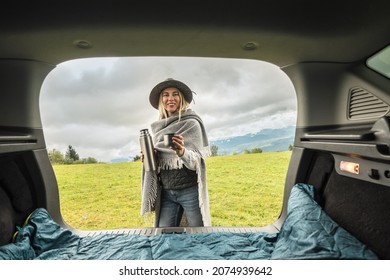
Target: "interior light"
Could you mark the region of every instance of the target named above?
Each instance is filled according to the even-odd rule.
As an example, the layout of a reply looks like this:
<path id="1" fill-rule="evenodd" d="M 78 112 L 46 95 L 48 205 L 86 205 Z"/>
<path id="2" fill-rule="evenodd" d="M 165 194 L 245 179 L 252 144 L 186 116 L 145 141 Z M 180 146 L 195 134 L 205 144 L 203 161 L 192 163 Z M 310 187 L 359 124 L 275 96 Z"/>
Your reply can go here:
<path id="1" fill-rule="evenodd" d="M 92 48 L 92 44 L 88 41 L 84 40 L 76 40 L 72 43 L 76 46 L 81 49 L 88 49 Z"/>
<path id="2" fill-rule="evenodd" d="M 258 45 L 258 43 L 257 42 L 249 41 L 250 42 L 245 42 L 242 46 L 243 49 L 247 51 L 251 51 L 257 49 Z"/>
<path id="3" fill-rule="evenodd" d="M 343 171 L 348 172 L 354 174 L 359 174 L 360 170 L 360 167 L 358 163 L 343 161 L 341 161 L 340 164 L 340 170 Z"/>

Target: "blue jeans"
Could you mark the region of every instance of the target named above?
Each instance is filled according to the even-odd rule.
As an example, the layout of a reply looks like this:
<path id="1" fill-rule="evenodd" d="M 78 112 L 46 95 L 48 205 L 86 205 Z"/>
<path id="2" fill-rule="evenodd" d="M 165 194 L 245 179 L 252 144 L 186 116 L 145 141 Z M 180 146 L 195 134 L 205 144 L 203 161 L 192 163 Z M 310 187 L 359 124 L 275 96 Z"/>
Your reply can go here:
<path id="1" fill-rule="evenodd" d="M 187 218 L 189 226 L 203 226 L 203 222 L 202 217 L 199 206 L 198 191 L 198 185 L 188 188 L 181 190 L 162 190 L 162 196 L 160 214 L 158 227 L 174 227 L 179 226 L 182 216 L 183 210 Z"/>

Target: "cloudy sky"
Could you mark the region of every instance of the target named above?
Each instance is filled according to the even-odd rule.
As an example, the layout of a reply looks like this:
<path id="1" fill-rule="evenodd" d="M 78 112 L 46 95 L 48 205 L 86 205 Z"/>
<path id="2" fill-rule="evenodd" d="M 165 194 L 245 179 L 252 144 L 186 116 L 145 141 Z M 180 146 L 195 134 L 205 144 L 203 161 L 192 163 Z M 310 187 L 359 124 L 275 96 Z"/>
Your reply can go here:
<path id="1" fill-rule="evenodd" d="M 156 84 L 168 78 L 172 78 L 183 81 L 196 93 L 190 107 L 202 117 L 211 141 L 257 132 L 266 128 L 280 128 L 296 124 L 296 103 L 295 92 L 289 78 L 277 67 L 268 63 L 249 60 L 194 58 L 139 58 L 103 58 L 75 60 L 58 65 L 47 77 L 41 90 L 40 105 L 46 143 L 48 150 L 55 149 L 65 153 L 69 145 L 73 146 L 82 158 L 93 157 L 99 161 L 108 162 L 114 159 L 123 158 L 130 160 L 140 152 L 139 141 L 139 131 L 144 128 L 150 128 L 150 124 L 158 118 L 158 111 L 149 104 L 149 93 Z"/>

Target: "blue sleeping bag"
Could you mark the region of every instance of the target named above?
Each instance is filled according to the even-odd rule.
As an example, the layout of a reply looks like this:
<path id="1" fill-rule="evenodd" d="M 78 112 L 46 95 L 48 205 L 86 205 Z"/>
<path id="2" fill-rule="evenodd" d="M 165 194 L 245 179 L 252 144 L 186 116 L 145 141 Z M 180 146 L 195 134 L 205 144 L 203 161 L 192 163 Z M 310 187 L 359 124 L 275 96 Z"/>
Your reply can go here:
<path id="1" fill-rule="evenodd" d="M 46 210 L 41 208 L 35 210 L 30 216 L 23 227 L 18 231 L 14 242 L 0 247 L 0 259 L 15 259 L 19 260 L 42 259 L 77 260 L 81 259 L 98 260 L 194 260 L 217 260 L 221 259 L 234 260 L 277 259 L 377 259 L 376 255 L 368 248 L 331 219 L 314 200 L 314 189 L 311 185 L 303 184 L 297 184 L 292 189 L 288 204 L 288 215 L 279 233 L 272 234 L 261 232 L 235 233 L 220 232 L 191 234 L 164 234 L 153 236 L 114 234 L 105 234 L 93 236 L 81 237 L 70 231 L 61 227 L 51 218 Z"/>

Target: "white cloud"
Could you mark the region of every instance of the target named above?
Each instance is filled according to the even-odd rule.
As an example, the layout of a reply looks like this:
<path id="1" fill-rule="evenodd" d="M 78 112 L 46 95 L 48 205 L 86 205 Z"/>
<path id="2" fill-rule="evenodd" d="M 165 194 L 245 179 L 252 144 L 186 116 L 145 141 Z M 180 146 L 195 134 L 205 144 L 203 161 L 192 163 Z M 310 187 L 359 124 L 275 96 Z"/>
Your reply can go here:
<path id="1" fill-rule="evenodd" d="M 65 152 L 68 145 L 72 145 L 81 157 L 93 157 L 99 160 L 108 162 L 116 158 L 131 158 L 139 154 L 138 138 L 140 129 L 149 127 L 151 122 L 157 120 L 158 113 L 149 103 L 149 92 L 157 83 L 170 77 L 183 81 L 195 92 L 192 108 L 203 118 L 210 140 L 215 140 L 234 135 L 243 135 L 249 133 L 255 133 L 265 128 L 275 128 L 295 125 L 296 113 L 296 102 L 294 89 L 289 79 L 279 68 L 268 63 L 248 60 L 192 58 L 161 58 L 139 57 L 137 58 L 104 58 L 72 61 L 61 64 L 49 74 L 42 88 L 40 104 L 43 126 L 48 149 L 55 149 Z"/>

